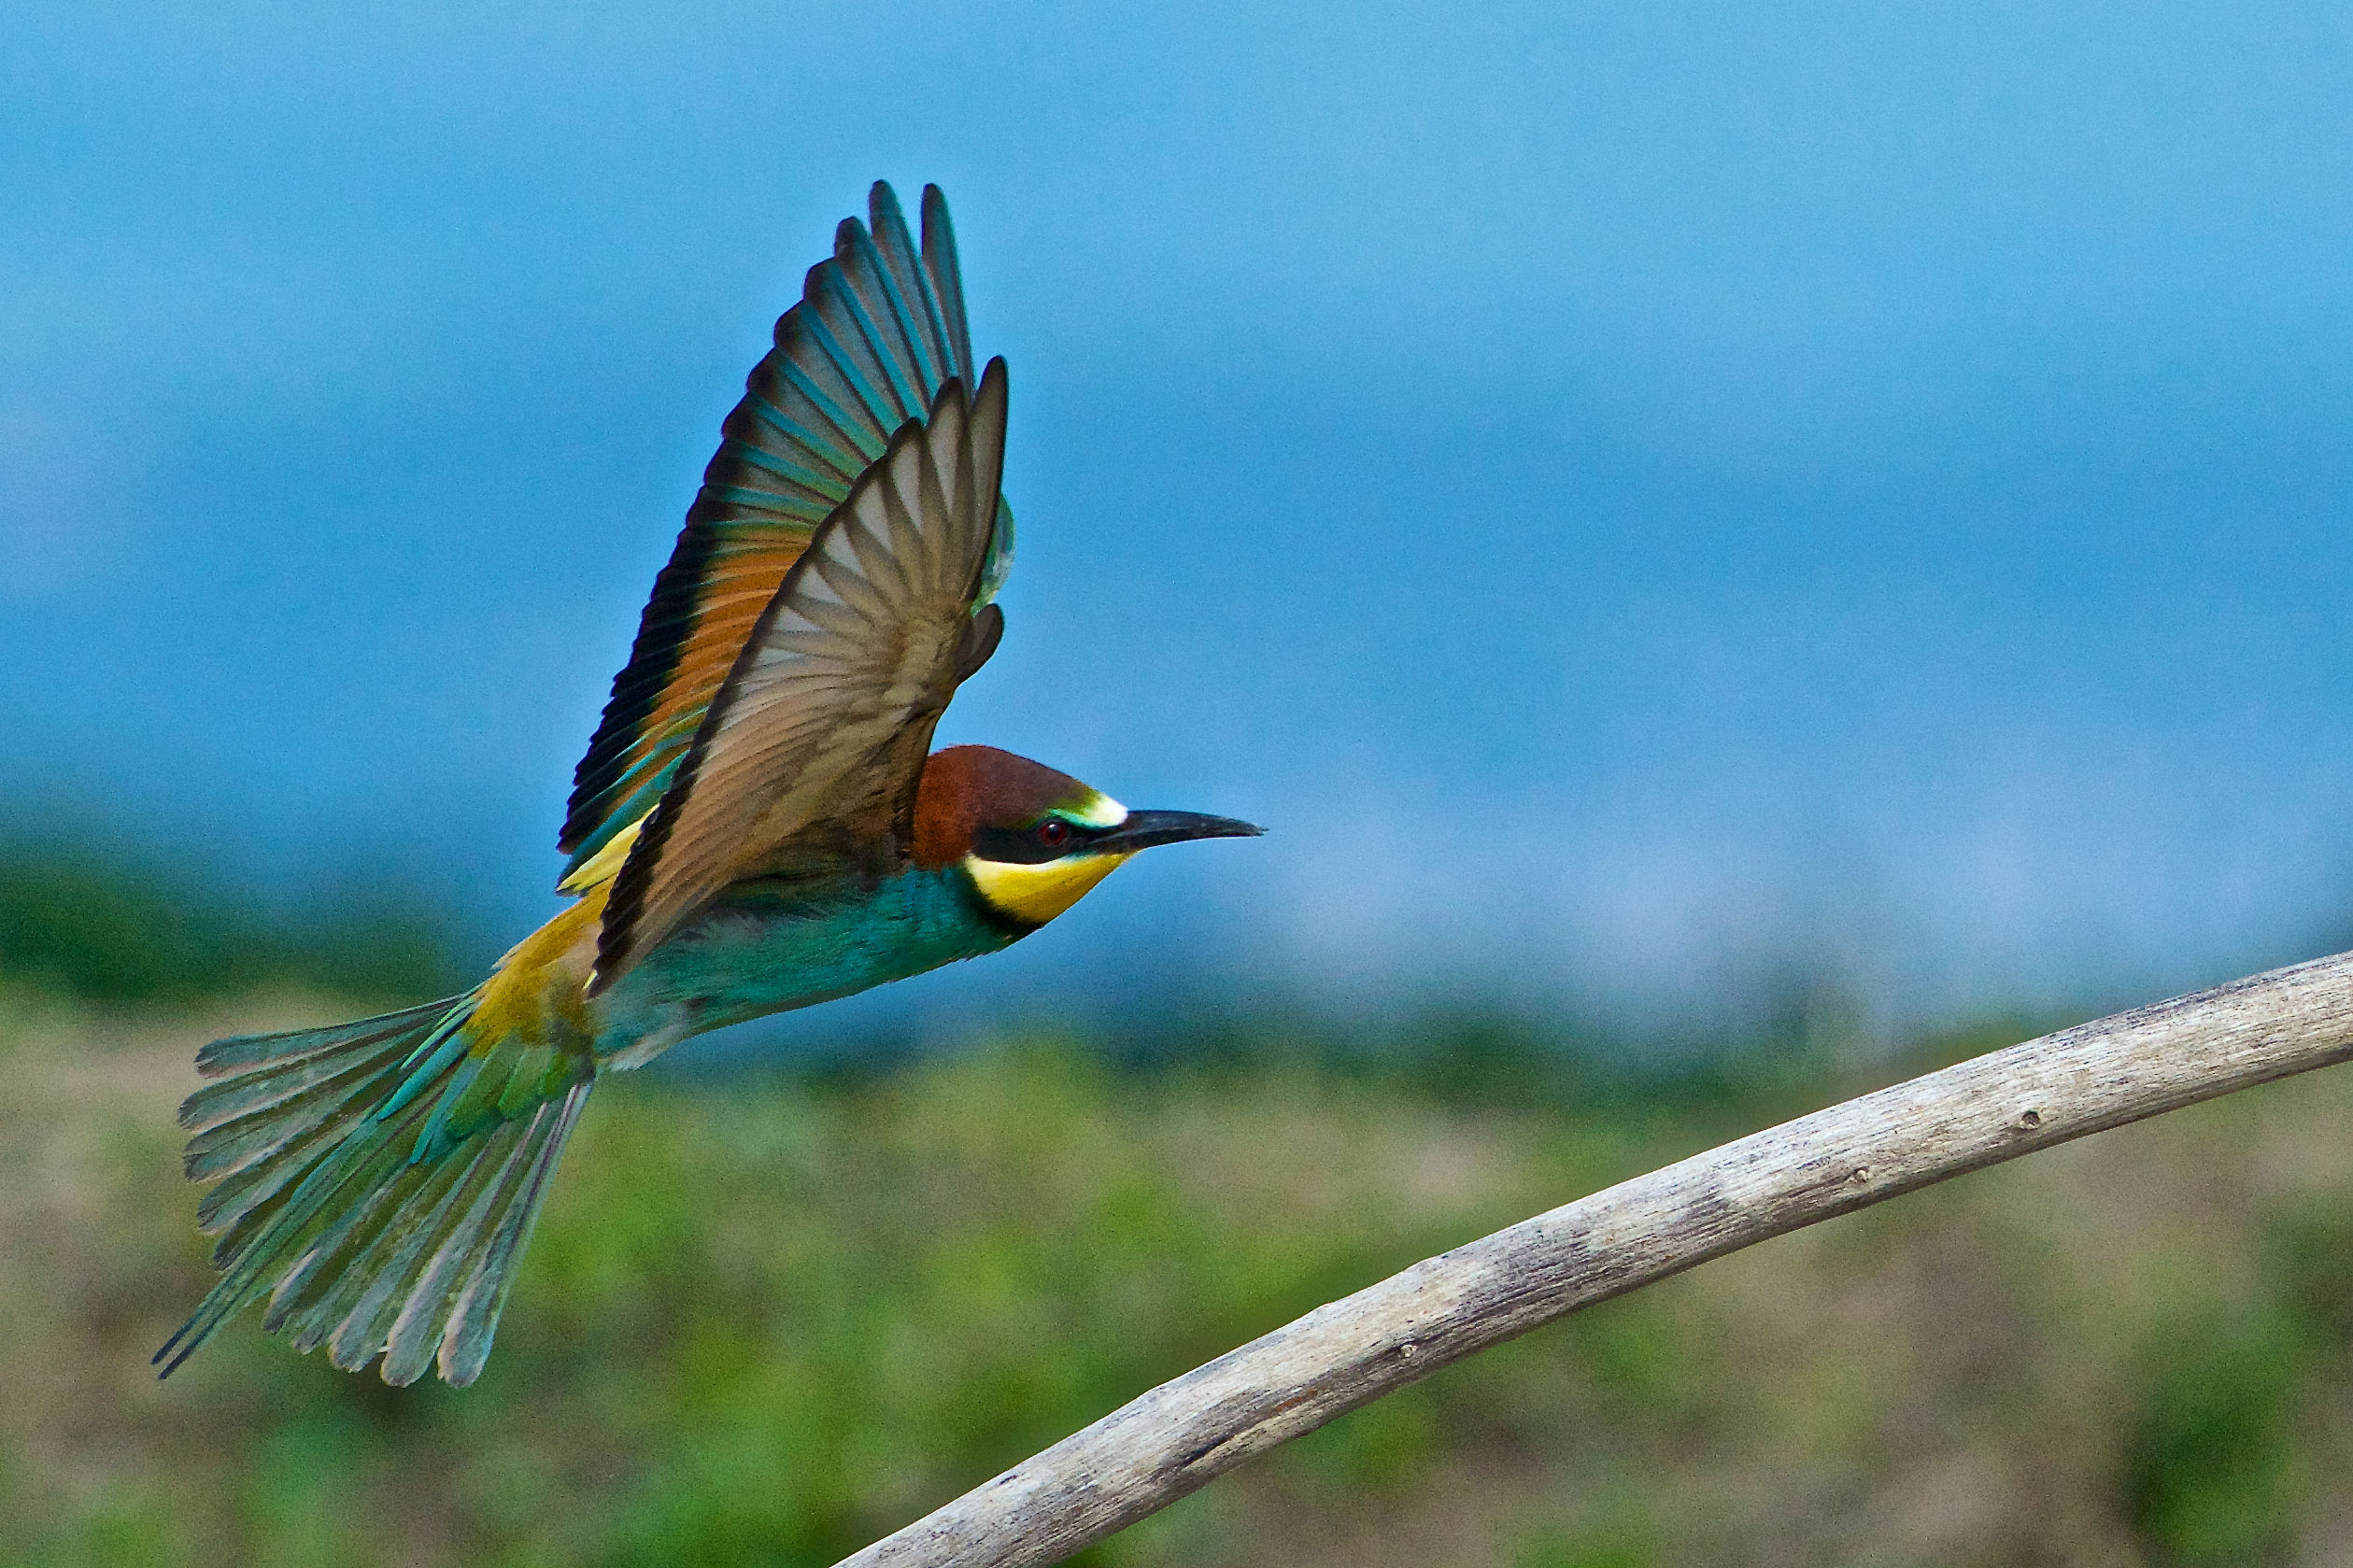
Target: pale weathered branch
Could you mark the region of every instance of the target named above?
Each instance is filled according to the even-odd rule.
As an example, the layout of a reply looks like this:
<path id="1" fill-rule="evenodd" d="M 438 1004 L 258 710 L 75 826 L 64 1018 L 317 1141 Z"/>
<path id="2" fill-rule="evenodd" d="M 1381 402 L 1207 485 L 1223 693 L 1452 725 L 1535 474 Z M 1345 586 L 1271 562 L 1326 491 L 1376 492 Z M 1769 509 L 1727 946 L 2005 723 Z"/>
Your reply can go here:
<path id="1" fill-rule="evenodd" d="M 844 1561 L 841 1568 L 1006 1568 L 1051 1563 L 1179 1499 L 1236 1464 L 1461 1358 L 1559 1317 L 1765 1239 L 2042 1148 L 2278 1078 L 2353 1058 L 2353 953 L 2304 964 L 2079 1025 L 1836 1105 L 1634 1179 L 1411 1266 L 1178 1377 Z"/>

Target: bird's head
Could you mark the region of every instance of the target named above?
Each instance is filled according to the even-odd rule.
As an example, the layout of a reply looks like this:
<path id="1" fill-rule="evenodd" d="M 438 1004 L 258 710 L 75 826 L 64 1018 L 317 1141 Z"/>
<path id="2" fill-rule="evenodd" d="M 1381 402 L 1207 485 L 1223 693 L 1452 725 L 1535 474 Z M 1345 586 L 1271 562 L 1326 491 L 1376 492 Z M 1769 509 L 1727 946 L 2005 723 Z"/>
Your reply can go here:
<path id="1" fill-rule="evenodd" d="M 1012 925 L 1033 930 L 1059 915 L 1136 852 L 1156 845 L 1203 838 L 1255 836 L 1263 829 L 1233 819 L 1184 812 L 1131 811 L 1082 781 L 1015 755 L 983 745 L 947 747 L 928 758 L 920 782 L 915 809 L 914 855 L 918 864 L 936 870 L 960 865 L 992 911 Z"/>

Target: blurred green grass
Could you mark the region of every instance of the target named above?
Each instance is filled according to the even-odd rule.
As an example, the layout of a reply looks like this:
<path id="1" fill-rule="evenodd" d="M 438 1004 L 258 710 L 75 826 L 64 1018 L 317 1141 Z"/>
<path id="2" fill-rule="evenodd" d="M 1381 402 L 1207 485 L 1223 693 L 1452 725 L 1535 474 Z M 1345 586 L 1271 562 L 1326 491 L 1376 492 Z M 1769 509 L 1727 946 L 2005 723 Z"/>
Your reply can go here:
<path id="1" fill-rule="evenodd" d="M 270 899 L 241 886 L 220 868 L 180 847 L 166 848 L 95 817 L 36 806 L 0 829 L 0 983 L 107 1003 L 177 1002 L 247 995 L 260 988 L 295 986 L 363 996 L 449 994 L 468 984 L 449 914 L 380 869 Z"/>
<path id="2" fill-rule="evenodd" d="M 1442 1010 L 1370 1026 L 1275 1013 L 1158 1016 L 1116 1037 L 1015 1037 L 957 1054 L 800 1071 L 694 1070 L 694 1050 L 599 1088 L 561 1174 L 482 1382 L 397 1391 L 293 1354 L 246 1319 L 164 1386 L 146 1360 L 208 1282 L 171 1115 L 205 1038 L 338 1018 L 462 982 L 448 921 L 421 901 L 370 894 L 267 902 L 108 835 L 64 826 L 0 841 L 0 1564 L 826 1564 L 1166 1378 L 1422 1256 L 1757 1126 L 2057 1023 L 1999 1016 L 1887 1059 L 1862 1047 L 1836 990 L 1798 978 L 1736 1037 L 1666 1051 L 1575 1024 Z M 1726 1259 L 1473 1359 L 1263 1459 L 1088 1554 L 1097 1564 L 1494 1564 L 1503 1568 L 1644 1568 L 1655 1564 L 2215 1564 L 2353 1559 L 2353 1080 L 2339 1071 L 2288 1081 L 1982 1173 Z"/>
<path id="3" fill-rule="evenodd" d="M 1367 1059 L 1223 1049 L 1115 1067 L 1087 1040 L 1014 1039 L 956 1056 L 829 1077 L 653 1073 L 600 1087 L 558 1185 L 482 1382 L 397 1391 L 294 1355 L 246 1320 L 162 1387 L 145 1360 L 206 1283 L 169 1114 L 206 1034 L 337 1012 L 328 1002 L 142 1019 L 17 992 L 0 1015 L 0 1561 L 32 1563 L 826 1563 L 1174 1374 L 1406 1263 L 1868 1081 L 1801 1052 L 1771 1072 L 1742 1051 L 1655 1081 L 1561 1057 L 1506 1091 L 1442 1092 L 1450 1041 Z M 1522 1568 L 1679 1563 L 2204 1563 L 2339 1560 L 2352 1545 L 2353 1165 L 2344 1135 L 2353 1081 L 2318 1074 L 2056 1151 L 1726 1259 L 1462 1364 L 1272 1455 L 1094 1551 L 1095 1563 L 1492 1563 Z"/>

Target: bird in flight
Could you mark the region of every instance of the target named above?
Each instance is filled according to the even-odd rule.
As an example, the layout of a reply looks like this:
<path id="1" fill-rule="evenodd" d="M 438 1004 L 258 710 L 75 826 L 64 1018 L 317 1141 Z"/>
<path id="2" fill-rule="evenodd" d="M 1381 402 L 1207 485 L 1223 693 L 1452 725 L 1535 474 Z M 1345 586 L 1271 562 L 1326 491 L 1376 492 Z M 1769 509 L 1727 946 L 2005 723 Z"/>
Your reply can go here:
<path id="1" fill-rule="evenodd" d="M 265 1327 L 354 1371 L 381 1356 L 385 1381 L 407 1385 L 434 1364 L 448 1383 L 470 1384 L 483 1368 L 516 1267 L 569 1135 L 600 1075 L 639 1066 L 695 1033 L 858 992 L 1004 948 L 1052 921 L 1137 851 L 1179 841 L 1258 834 L 1249 823 L 1184 812 L 1131 810 L 1071 776 L 989 746 L 929 747 L 954 691 L 991 657 L 1005 625 L 994 600 L 1013 559 L 1013 516 L 999 493 L 1008 409 L 1004 360 L 975 373 L 948 209 L 936 186 L 925 189 L 918 246 L 888 185 L 875 184 L 867 224 L 845 219 L 732 412 L 575 780 L 560 841 L 568 907 L 507 953 L 486 981 L 462 996 L 341 1025 L 213 1041 L 196 1058 L 205 1083 L 182 1106 L 188 1176 L 210 1183 L 198 1210 L 222 1277 L 155 1358 L 167 1376 L 243 1307 L 266 1297 Z"/>

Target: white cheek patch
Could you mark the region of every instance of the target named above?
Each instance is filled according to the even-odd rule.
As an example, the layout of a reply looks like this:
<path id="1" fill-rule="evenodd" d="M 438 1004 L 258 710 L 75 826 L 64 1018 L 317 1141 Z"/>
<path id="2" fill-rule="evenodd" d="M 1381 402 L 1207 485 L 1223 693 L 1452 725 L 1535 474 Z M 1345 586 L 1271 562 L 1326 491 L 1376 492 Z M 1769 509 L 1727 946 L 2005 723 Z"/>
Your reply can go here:
<path id="1" fill-rule="evenodd" d="M 1067 809 L 1062 813 L 1077 824 L 1093 828 L 1113 828 L 1126 821 L 1129 811 L 1121 803 L 1099 791 L 1093 791 L 1084 804 L 1076 808 Z"/>

